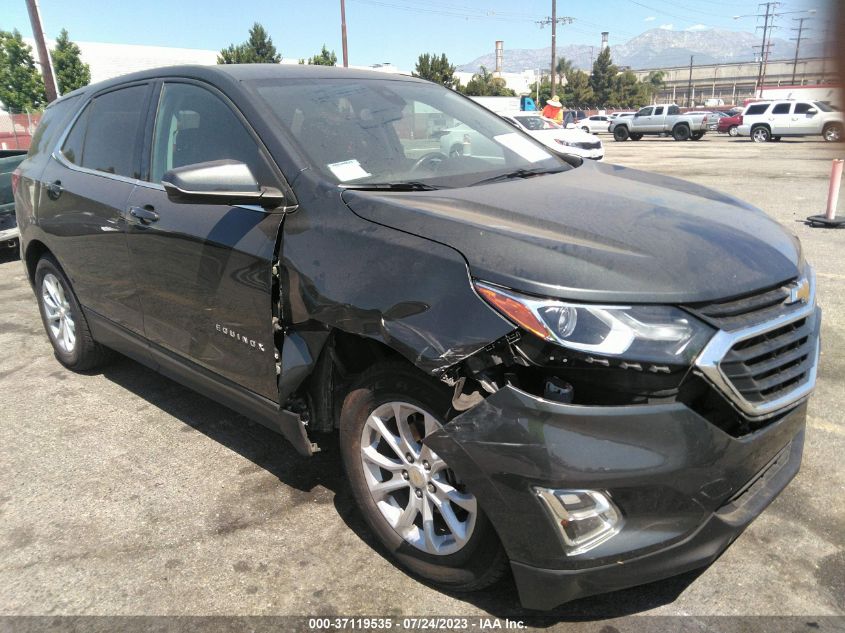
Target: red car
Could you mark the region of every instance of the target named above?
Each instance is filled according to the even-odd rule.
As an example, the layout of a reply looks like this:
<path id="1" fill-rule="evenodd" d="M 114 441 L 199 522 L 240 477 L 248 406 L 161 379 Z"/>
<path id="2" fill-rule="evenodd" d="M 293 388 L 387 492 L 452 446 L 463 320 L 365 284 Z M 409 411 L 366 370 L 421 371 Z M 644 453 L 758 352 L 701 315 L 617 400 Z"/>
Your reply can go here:
<path id="1" fill-rule="evenodd" d="M 717 132 L 722 133 L 727 133 L 731 136 L 738 136 L 737 128 L 742 122 L 742 113 L 737 114 L 732 116 L 722 117 L 718 120 L 717 128 Z"/>

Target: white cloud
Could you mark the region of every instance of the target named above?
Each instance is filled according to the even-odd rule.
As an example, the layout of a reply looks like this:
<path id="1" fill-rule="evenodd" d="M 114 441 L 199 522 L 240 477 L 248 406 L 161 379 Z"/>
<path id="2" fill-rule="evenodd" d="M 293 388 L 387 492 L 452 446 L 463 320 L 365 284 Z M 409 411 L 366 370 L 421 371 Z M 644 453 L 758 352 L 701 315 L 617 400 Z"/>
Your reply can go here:
<path id="1" fill-rule="evenodd" d="M 644 19 L 645 22 L 651 22 L 656 20 L 656 17 L 654 16 L 649 16 Z"/>
<path id="2" fill-rule="evenodd" d="M 685 31 L 703 31 L 710 30 L 711 27 L 701 24 L 696 24 L 685 29 Z"/>
<path id="3" fill-rule="evenodd" d="M 659 29 L 666 30 L 674 30 L 674 25 L 671 23 L 667 24 L 663 24 L 659 26 Z"/>

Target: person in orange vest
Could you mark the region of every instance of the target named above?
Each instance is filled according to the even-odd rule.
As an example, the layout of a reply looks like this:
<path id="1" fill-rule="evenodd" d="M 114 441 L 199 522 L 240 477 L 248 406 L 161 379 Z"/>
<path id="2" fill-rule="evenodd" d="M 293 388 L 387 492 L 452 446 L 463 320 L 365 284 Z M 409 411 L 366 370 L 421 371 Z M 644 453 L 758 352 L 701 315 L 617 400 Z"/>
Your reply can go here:
<path id="1" fill-rule="evenodd" d="M 553 95 L 546 103 L 542 111 L 542 115 L 559 123 L 562 123 L 563 116 L 562 109 L 562 105 L 557 95 Z"/>

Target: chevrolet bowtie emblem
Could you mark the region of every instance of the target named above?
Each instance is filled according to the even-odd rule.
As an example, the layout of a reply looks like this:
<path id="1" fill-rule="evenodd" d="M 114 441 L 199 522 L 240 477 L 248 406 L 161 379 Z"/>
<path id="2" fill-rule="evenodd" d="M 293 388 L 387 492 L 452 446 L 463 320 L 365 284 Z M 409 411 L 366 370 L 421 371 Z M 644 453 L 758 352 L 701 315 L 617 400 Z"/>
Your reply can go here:
<path id="1" fill-rule="evenodd" d="M 810 287 L 809 283 L 806 279 L 802 279 L 793 286 L 790 287 L 790 295 L 786 302 L 792 304 L 799 302 L 808 303 L 810 296 Z"/>

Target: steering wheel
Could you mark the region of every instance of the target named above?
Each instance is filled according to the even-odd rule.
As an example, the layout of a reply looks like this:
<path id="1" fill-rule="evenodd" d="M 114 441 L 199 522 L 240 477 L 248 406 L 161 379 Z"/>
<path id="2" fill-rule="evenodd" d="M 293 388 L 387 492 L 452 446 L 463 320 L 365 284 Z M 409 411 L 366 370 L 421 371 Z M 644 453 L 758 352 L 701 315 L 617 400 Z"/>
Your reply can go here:
<path id="1" fill-rule="evenodd" d="M 414 172 L 425 166 L 429 166 L 429 163 L 434 164 L 441 162 L 449 157 L 440 152 L 428 152 L 417 160 L 410 169 L 410 172 Z"/>

